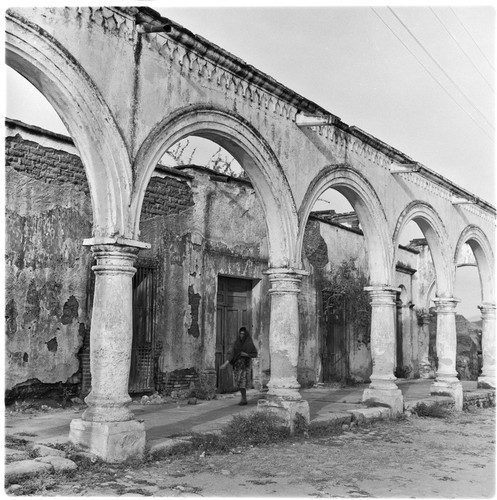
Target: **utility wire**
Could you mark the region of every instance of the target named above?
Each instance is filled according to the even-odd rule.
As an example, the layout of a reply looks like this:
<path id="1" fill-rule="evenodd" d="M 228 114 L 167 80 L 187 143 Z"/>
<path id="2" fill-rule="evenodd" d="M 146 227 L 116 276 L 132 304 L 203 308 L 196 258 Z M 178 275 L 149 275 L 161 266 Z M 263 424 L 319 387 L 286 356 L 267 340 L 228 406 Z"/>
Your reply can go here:
<path id="1" fill-rule="evenodd" d="M 494 130 L 494 127 L 487 119 L 483 114 L 473 103 L 467 96 L 459 86 L 437 61 L 429 52 L 408 27 L 402 20 L 393 10 L 391 7 L 387 7 L 390 11 L 396 18 L 401 24 L 404 28 L 414 39 L 416 43 L 420 46 L 423 51 L 435 64 L 449 80 L 457 89 L 465 99 L 471 107 L 477 111 L 486 123 Z"/>
<path id="2" fill-rule="evenodd" d="M 449 7 L 452 12 L 463 28 L 469 36 L 483 57 L 487 62 L 491 68 L 491 69 L 495 71 L 495 69 L 491 62 L 486 56 L 478 44 L 469 31 L 465 26 L 459 17 L 453 9 L 452 7 Z"/>
<path id="3" fill-rule="evenodd" d="M 447 95 L 482 131 L 487 137 L 493 140 L 493 136 L 489 135 L 488 133 L 472 115 L 463 107 L 459 103 L 447 90 L 446 88 L 416 55 L 395 32 L 389 25 L 373 7 L 371 8 L 376 15 L 382 22 L 392 33 L 425 70 L 435 81 Z"/>
<path id="4" fill-rule="evenodd" d="M 483 79 L 495 95 L 494 89 L 491 84 L 486 78 L 476 65 L 468 54 L 453 35 L 443 21 L 437 14 L 432 7 L 429 7 L 432 12 L 439 22 L 444 28 L 448 35 L 453 39 L 456 44 L 466 57 Z"/>

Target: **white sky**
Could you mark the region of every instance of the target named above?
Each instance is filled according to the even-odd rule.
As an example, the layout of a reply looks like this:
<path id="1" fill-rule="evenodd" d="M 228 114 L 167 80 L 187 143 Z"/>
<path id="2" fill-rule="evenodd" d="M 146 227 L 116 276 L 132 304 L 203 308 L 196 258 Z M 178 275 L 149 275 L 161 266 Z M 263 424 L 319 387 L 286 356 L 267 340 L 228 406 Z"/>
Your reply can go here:
<path id="1" fill-rule="evenodd" d="M 495 10 L 489 6 L 469 7 L 467 3 L 454 1 L 451 8 L 433 0 L 430 7 L 416 2 L 414 7 L 403 7 L 392 1 L 391 6 L 329 7 L 333 2 L 321 2 L 321 7 L 309 7 L 320 2 L 308 3 L 306 7 L 280 2 L 284 7 L 255 7 L 255 2 L 243 2 L 250 7 L 228 8 L 224 7 L 188 8 L 168 7 L 162 2 L 143 3 L 195 33 L 215 43 L 341 118 L 347 124 L 357 126 L 495 205 L 494 150 L 495 126 Z M 32 96 L 29 86 L 7 71 L 7 116 L 65 133 L 52 117 L 52 109 Z"/>

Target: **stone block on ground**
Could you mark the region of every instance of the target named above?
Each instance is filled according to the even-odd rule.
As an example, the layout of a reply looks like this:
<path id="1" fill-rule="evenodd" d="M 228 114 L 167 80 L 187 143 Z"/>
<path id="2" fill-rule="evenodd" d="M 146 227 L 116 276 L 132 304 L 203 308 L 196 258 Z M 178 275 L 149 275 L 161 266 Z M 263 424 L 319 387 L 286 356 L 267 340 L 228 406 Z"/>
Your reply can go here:
<path id="1" fill-rule="evenodd" d="M 349 410 L 349 412 L 352 416 L 352 420 L 359 424 L 375 420 L 384 419 L 389 419 L 391 416 L 391 409 L 384 407 L 374 407 L 370 408 L 366 408 L 354 410 Z"/>
<path id="2" fill-rule="evenodd" d="M 22 460 L 24 461 L 14 462 L 5 465 L 5 480 L 7 483 L 22 478 L 38 475 L 44 473 L 49 473 L 53 471 L 53 467 L 50 463 L 45 463 L 34 460 Z"/>
<path id="3" fill-rule="evenodd" d="M 77 464 L 70 460 L 62 457 L 56 456 L 46 456 L 34 459 L 39 462 L 48 464 L 52 465 L 55 472 L 68 471 L 77 469 Z"/>
<path id="4" fill-rule="evenodd" d="M 65 457 L 65 452 L 61 450 L 55 449 L 38 443 L 34 443 L 31 447 L 32 452 L 38 457 L 48 456 L 52 456 Z"/>
<path id="5" fill-rule="evenodd" d="M 344 413 L 334 413 L 322 414 L 311 420 L 310 425 L 310 429 L 322 428 L 337 429 L 341 429 L 343 425 L 350 425 L 353 416 L 349 413 L 342 412 Z"/>

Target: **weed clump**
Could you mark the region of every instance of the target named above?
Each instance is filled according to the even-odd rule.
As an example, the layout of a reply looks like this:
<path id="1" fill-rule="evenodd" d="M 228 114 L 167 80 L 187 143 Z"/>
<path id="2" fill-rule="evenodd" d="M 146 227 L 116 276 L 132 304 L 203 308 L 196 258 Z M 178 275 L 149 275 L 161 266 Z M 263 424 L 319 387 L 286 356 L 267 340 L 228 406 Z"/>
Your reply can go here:
<path id="1" fill-rule="evenodd" d="M 290 436 L 290 431 L 284 424 L 284 420 L 268 411 L 258 411 L 247 415 L 235 415 L 232 420 L 221 434 L 229 448 L 233 448 L 240 446 L 245 446 L 267 444 L 278 442 Z"/>
<path id="2" fill-rule="evenodd" d="M 419 417 L 432 418 L 447 418 L 450 414 L 450 410 L 445 406 L 439 403 L 435 403 L 431 405 L 428 405 L 424 403 L 419 403 L 413 410 Z"/>

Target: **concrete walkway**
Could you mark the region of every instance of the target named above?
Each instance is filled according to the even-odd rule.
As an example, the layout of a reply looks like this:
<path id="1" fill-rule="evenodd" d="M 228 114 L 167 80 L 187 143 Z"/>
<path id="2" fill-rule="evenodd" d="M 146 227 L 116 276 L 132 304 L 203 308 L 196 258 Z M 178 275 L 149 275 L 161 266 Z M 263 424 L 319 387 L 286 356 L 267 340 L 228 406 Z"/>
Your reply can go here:
<path id="1" fill-rule="evenodd" d="M 220 395 L 218 399 L 209 401 L 200 401 L 195 405 L 189 405 L 185 402 L 154 405 L 144 405 L 134 402 L 131 408 L 137 419 L 145 422 L 147 434 L 147 442 L 151 447 L 170 437 L 195 432 L 207 432 L 219 430 L 230 421 L 233 415 L 252 411 L 257 408 L 257 401 L 264 395 L 257 391 L 251 389 L 248 393 L 248 406 L 238 406 L 239 395 Z M 7 414 L 5 419 L 6 435 L 20 435 L 25 439 L 41 443 L 49 443 L 66 442 L 68 438 L 70 421 L 81 416 L 83 410 L 63 409 L 65 410 L 52 410 L 34 415 L 19 413 Z M 367 384 L 336 389 L 323 387 L 301 390 L 302 397 L 309 402 L 311 420 L 321 420 L 349 412 L 366 408 L 361 402 L 362 393 Z M 401 380 L 397 383 L 403 393 L 405 404 L 419 400 L 432 401 L 449 399 L 442 397 L 432 397 L 429 392 L 432 381 L 420 379 L 408 381 Z M 463 382 L 464 393 L 481 392 L 476 390 L 476 382 Z"/>

